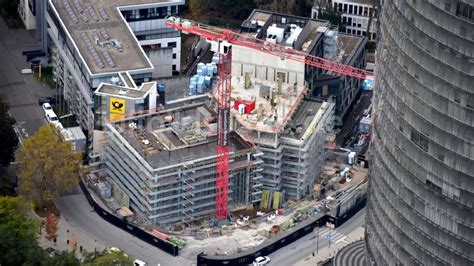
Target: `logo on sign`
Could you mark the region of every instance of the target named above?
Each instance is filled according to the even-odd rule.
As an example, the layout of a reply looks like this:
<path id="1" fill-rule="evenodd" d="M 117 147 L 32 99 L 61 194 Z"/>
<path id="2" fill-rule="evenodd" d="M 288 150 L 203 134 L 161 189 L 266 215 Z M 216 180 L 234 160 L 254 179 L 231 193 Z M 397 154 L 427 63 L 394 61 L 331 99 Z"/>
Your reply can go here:
<path id="1" fill-rule="evenodd" d="M 110 113 L 123 114 L 125 113 L 125 108 L 126 108 L 125 104 L 125 100 L 121 99 L 114 98 L 110 98 Z"/>

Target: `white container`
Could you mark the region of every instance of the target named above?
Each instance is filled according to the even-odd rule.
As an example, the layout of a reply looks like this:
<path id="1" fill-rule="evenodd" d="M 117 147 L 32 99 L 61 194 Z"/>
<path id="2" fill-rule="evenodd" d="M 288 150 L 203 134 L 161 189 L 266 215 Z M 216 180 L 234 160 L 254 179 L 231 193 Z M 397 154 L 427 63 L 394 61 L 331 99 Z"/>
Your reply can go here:
<path id="1" fill-rule="evenodd" d="M 241 114 L 245 114 L 245 104 L 239 104 L 238 109 L 238 113 Z"/>
<path id="2" fill-rule="evenodd" d="M 348 155 L 348 164 L 353 165 L 355 162 L 355 157 L 356 153 L 354 152 L 350 152 Z"/>

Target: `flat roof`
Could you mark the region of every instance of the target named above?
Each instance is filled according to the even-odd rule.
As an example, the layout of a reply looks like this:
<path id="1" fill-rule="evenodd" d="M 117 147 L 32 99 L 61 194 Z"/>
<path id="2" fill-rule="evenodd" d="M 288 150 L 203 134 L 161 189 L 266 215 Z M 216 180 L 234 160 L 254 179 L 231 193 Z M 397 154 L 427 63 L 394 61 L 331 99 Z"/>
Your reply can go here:
<path id="1" fill-rule="evenodd" d="M 140 87 L 136 88 L 133 88 L 122 86 L 112 84 L 102 83 L 99 86 L 96 91 L 96 93 L 112 95 L 123 97 L 138 98 L 142 98 L 146 96 L 155 85 L 156 87 L 156 82 L 149 82 L 147 83 L 143 83 Z"/>
<path id="2" fill-rule="evenodd" d="M 363 37 L 359 36 L 340 33 L 338 33 L 338 39 L 340 40 L 341 46 L 339 50 L 339 54 L 335 60 L 339 63 L 348 63 L 347 61 L 351 59 L 351 57 L 356 51 L 363 40 Z"/>
<path id="3" fill-rule="evenodd" d="M 246 90 L 244 87 L 244 82 L 242 77 L 232 77 L 232 92 L 231 97 L 234 99 L 251 100 L 255 100 L 255 111 L 250 114 L 240 114 L 232 107 L 231 113 L 243 127 L 250 130 L 254 130 L 271 133 L 276 133 L 283 130 L 289 119 L 295 111 L 295 109 L 306 93 L 308 87 L 298 84 L 295 88 L 294 84 L 281 83 L 281 93 L 278 93 L 278 83 L 276 82 L 252 78 L 252 86 Z M 277 103 L 274 107 L 269 100 L 270 91 L 268 91 L 273 89 Z"/>
<path id="4" fill-rule="evenodd" d="M 297 109 L 290 122 L 287 126 L 287 130 L 285 136 L 290 137 L 296 139 L 300 139 L 308 129 L 311 124 L 315 118 L 317 113 L 323 105 L 324 102 L 320 101 L 312 100 L 303 100 Z"/>
<path id="5" fill-rule="evenodd" d="M 215 156 L 215 148 L 217 144 L 216 118 L 216 114 L 204 104 L 195 104 L 169 110 L 165 110 L 157 113 L 145 115 L 116 122 L 112 124 L 126 141 L 155 169 L 207 157 Z M 230 144 L 231 152 L 241 151 L 252 148 L 250 144 L 243 140 L 240 136 L 233 132 L 230 133 Z M 174 118 L 170 121 L 170 117 Z"/>
<path id="6" fill-rule="evenodd" d="M 306 25 L 304 29 L 304 31 L 308 32 L 309 33 L 305 36 L 300 36 L 305 38 L 304 39 L 302 43 L 302 45 L 301 50 L 307 52 L 308 52 L 313 45 L 313 42 L 317 39 L 319 34 L 323 34 L 324 33 L 317 30 L 322 28 L 320 27 L 326 27 L 329 25 L 329 21 L 310 20 Z"/>
<path id="7" fill-rule="evenodd" d="M 129 70 L 152 69 L 153 67 L 143 51 L 133 33 L 120 12 L 117 7 L 126 6 L 132 6 L 165 2 L 175 2 L 172 0 L 117 0 L 112 1 L 90 0 L 86 2 L 77 0 L 50 0 L 60 19 L 63 23 L 82 57 L 90 70 L 91 74 L 99 74 Z M 97 41 L 103 44 L 98 45 Z"/>

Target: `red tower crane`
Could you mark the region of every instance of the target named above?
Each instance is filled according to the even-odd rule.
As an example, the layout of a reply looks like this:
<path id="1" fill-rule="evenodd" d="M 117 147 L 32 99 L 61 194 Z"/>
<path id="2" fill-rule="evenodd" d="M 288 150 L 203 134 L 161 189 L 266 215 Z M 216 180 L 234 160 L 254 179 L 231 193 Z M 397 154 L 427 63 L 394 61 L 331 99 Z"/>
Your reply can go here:
<path id="1" fill-rule="evenodd" d="M 226 218 L 228 214 L 229 155 L 230 108 L 231 96 L 231 68 L 232 52 L 231 45 L 236 45 L 245 47 L 277 56 L 284 60 L 288 59 L 296 61 L 343 75 L 348 75 L 356 78 L 373 80 L 374 76 L 372 72 L 341 64 L 281 45 L 258 39 L 250 35 L 237 33 L 231 30 L 213 27 L 193 21 L 173 16 L 168 18 L 165 24 L 169 27 L 179 30 L 186 34 L 191 33 L 204 38 L 213 44 L 217 50 L 219 55 L 217 100 L 218 104 L 218 141 L 216 149 L 216 186 L 215 215 L 217 220 L 222 220 Z"/>

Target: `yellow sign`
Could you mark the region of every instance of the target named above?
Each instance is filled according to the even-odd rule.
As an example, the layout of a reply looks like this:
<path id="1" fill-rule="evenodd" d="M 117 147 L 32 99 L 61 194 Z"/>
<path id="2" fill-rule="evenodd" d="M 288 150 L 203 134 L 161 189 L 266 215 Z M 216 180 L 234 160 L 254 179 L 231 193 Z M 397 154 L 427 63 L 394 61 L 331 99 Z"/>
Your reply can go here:
<path id="1" fill-rule="evenodd" d="M 110 113 L 109 117 L 109 121 L 112 122 L 116 122 L 124 119 L 125 117 L 125 115 L 123 114 L 118 114 Z"/>
<path id="2" fill-rule="evenodd" d="M 110 113 L 119 114 L 125 114 L 126 104 L 125 105 L 125 100 L 121 99 L 113 98 L 111 96 L 110 101 Z"/>

